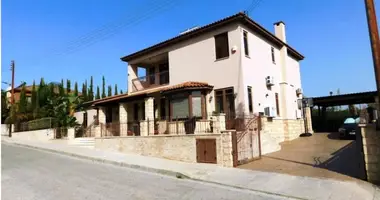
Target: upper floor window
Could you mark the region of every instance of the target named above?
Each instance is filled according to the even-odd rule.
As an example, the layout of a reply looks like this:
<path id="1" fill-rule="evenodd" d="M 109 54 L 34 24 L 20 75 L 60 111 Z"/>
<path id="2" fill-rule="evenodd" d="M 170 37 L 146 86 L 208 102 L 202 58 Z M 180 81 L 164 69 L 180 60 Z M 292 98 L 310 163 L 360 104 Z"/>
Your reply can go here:
<path id="1" fill-rule="evenodd" d="M 226 32 L 215 36 L 215 45 L 216 55 L 216 59 L 219 59 L 229 57 L 229 52 L 228 37 L 228 33 Z"/>
<path id="2" fill-rule="evenodd" d="M 243 31 L 244 48 L 245 54 L 247 56 L 249 56 L 249 52 L 248 41 L 248 35 L 247 31 Z"/>
<path id="3" fill-rule="evenodd" d="M 271 53 L 272 61 L 275 65 L 276 63 L 275 58 L 275 54 L 274 47 L 271 47 Z"/>
<path id="4" fill-rule="evenodd" d="M 280 112 L 279 101 L 278 93 L 275 93 L 275 98 L 276 108 L 277 116 L 280 116 Z"/>
<path id="5" fill-rule="evenodd" d="M 253 109 L 252 94 L 252 87 L 250 86 L 247 87 L 248 93 L 248 102 L 249 112 L 252 113 L 253 113 Z"/>

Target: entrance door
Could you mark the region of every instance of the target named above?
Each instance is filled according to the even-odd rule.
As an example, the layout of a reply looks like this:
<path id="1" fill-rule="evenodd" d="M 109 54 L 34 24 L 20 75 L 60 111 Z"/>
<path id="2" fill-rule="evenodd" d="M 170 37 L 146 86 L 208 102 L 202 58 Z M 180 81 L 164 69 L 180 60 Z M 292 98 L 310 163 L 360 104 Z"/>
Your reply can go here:
<path id="1" fill-rule="evenodd" d="M 225 113 L 226 115 L 226 127 L 227 129 L 231 129 L 235 128 L 235 105 L 234 101 L 235 99 L 233 86 L 229 88 L 227 88 L 215 90 L 215 97 L 216 111 L 219 113 Z"/>
<path id="2" fill-rule="evenodd" d="M 216 139 L 196 139 L 196 143 L 197 161 L 199 163 L 212 163 L 216 164 L 217 163 L 216 144 Z"/>

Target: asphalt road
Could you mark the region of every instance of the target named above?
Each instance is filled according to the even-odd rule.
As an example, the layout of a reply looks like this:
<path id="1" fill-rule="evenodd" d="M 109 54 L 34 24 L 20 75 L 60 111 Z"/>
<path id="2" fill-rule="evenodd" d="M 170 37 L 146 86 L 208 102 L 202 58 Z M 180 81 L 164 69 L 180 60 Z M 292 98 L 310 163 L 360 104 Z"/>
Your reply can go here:
<path id="1" fill-rule="evenodd" d="M 264 199 L 284 199 L 276 196 L 270 196 L 265 194 L 231 188 L 222 186 L 166 176 L 105 164 L 88 161 L 52 153 L 2 143 L 1 150 L 2 163 L 1 190 L 2 199 L 7 200 L 15 200 L 19 199 L 28 200 L 48 200 L 105 199 L 109 200 L 118 199 L 209 199 L 253 199 L 257 200 Z"/>

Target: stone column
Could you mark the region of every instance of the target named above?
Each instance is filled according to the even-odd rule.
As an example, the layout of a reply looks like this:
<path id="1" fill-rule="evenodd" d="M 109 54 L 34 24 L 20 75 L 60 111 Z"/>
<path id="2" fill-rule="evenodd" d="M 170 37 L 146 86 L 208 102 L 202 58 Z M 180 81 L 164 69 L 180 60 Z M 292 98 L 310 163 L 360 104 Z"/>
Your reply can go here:
<path id="1" fill-rule="evenodd" d="M 133 83 L 133 79 L 136 79 L 138 75 L 137 66 L 132 65 L 128 65 L 128 85 L 127 83 L 128 87 L 128 94 L 132 93 L 133 91 L 137 89 L 142 89 L 140 88 L 136 88 L 140 86 L 141 85 L 136 85 Z"/>
<path id="2" fill-rule="evenodd" d="M 145 111 L 141 111 L 144 112 L 145 112 L 145 120 L 142 120 L 140 123 L 140 128 L 141 132 L 139 133 L 143 136 L 144 134 L 145 136 L 154 134 L 154 98 L 152 97 L 148 97 L 150 98 L 146 98 L 144 102 L 145 104 Z"/>
<path id="3" fill-rule="evenodd" d="M 232 134 L 237 134 L 234 132 L 235 133 L 229 132 L 225 132 L 221 134 L 221 148 L 220 152 L 221 152 L 222 159 L 220 161 L 223 163 L 219 163 L 217 164 L 222 164 L 222 166 L 227 167 L 233 167 L 233 153 Z"/>
<path id="4" fill-rule="evenodd" d="M 380 184 L 380 131 L 377 131 L 376 128 L 375 124 L 371 124 L 367 125 L 363 125 L 359 127 L 360 131 L 358 136 L 357 137 L 357 143 L 360 149 L 362 146 L 362 154 L 358 156 L 364 156 L 358 159 L 360 160 L 364 160 L 364 164 L 361 166 L 365 167 L 366 171 L 367 180 L 372 183 L 376 184 Z"/>
<path id="5" fill-rule="evenodd" d="M 126 136 L 128 132 L 128 112 L 127 107 L 128 107 L 126 103 L 120 103 L 119 106 L 119 115 L 120 131 L 120 136 Z"/>
<path id="6" fill-rule="evenodd" d="M 75 139 L 75 132 L 74 128 L 69 128 L 68 131 L 67 136 L 69 140 L 71 140 Z"/>
<path id="7" fill-rule="evenodd" d="M 309 133 L 315 133 L 313 132 L 312 123 L 311 109 L 310 107 L 306 107 L 305 110 L 305 115 L 306 123 L 307 123 L 306 125 Z"/>
<path id="8" fill-rule="evenodd" d="M 100 107 L 98 108 L 99 110 L 99 117 L 98 115 L 99 123 L 100 123 L 105 125 L 106 123 L 106 108 L 104 107 Z"/>

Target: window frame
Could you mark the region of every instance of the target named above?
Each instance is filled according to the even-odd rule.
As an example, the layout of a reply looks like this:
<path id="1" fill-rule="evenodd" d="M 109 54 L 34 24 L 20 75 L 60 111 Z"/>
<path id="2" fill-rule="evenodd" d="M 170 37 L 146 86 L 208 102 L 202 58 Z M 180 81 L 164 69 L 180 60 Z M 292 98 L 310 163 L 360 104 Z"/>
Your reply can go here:
<path id="1" fill-rule="evenodd" d="M 278 93 L 275 93 L 275 98 L 276 108 L 277 116 L 280 116 L 280 110 L 279 101 L 279 97 Z"/>
<path id="2" fill-rule="evenodd" d="M 219 60 L 229 58 L 230 54 L 229 47 L 229 43 L 228 32 L 224 32 L 214 36 L 215 58 L 217 60 Z M 227 43 L 223 45 L 226 45 L 226 52 L 222 51 L 223 50 L 218 51 L 218 38 L 222 38 L 225 37 L 226 41 L 222 41 Z M 226 55 L 219 55 L 219 53 L 221 54 L 226 53 Z M 222 45 L 221 43 L 220 45 Z"/>
<path id="3" fill-rule="evenodd" d="M 275 51 L 274 47 L 271 47 L 271 53 L 272 63 L 275 64 L 276 64 Z"/>
<path id="4" fill-rule="evenodd" d="M 169 98 L 169 121 L 182 120 L 190 118 L 194 117 L 193 116 L 193 97 L 200 97 L 201 99 L 201 115 L 203 116 L 197 116 L 196 119 L 205 119 L 207 118 L 206 113 L 206 107 L 205 103 L 206 103 L 205 99 L 206 93 L 205 91 L 198 90 L 195 90 L 191 91 L 187 91 L 183 93 L 179 93 L 185 95 L 181 97 L 176 97 L 177 94 L 171 95 Z M 185 117 L 179 118 L 177 120 L 176 116 L 173 116 L 173 100 L 179 98 L 187 98 L 188 100 L 188 118 Z M 197 92 L 199 91 L 201 93 L 199 94 L 193 94 L 193 92 Z"/>
<path id="5" fill-rule="evenodd" d="M 248 37 L 248 32 L 244 30 L 243 31 L 243 38 L 244 52 L 246 57 L 250 57 L 249 52 Z"/>
<path id="6" fill-rule="evenodd" d="M 247 86 L 248 99 L 248 103 L 249 113 L 253 113 L 253 103 L 252 92 L 252 88 L 251 86 Z"/>

